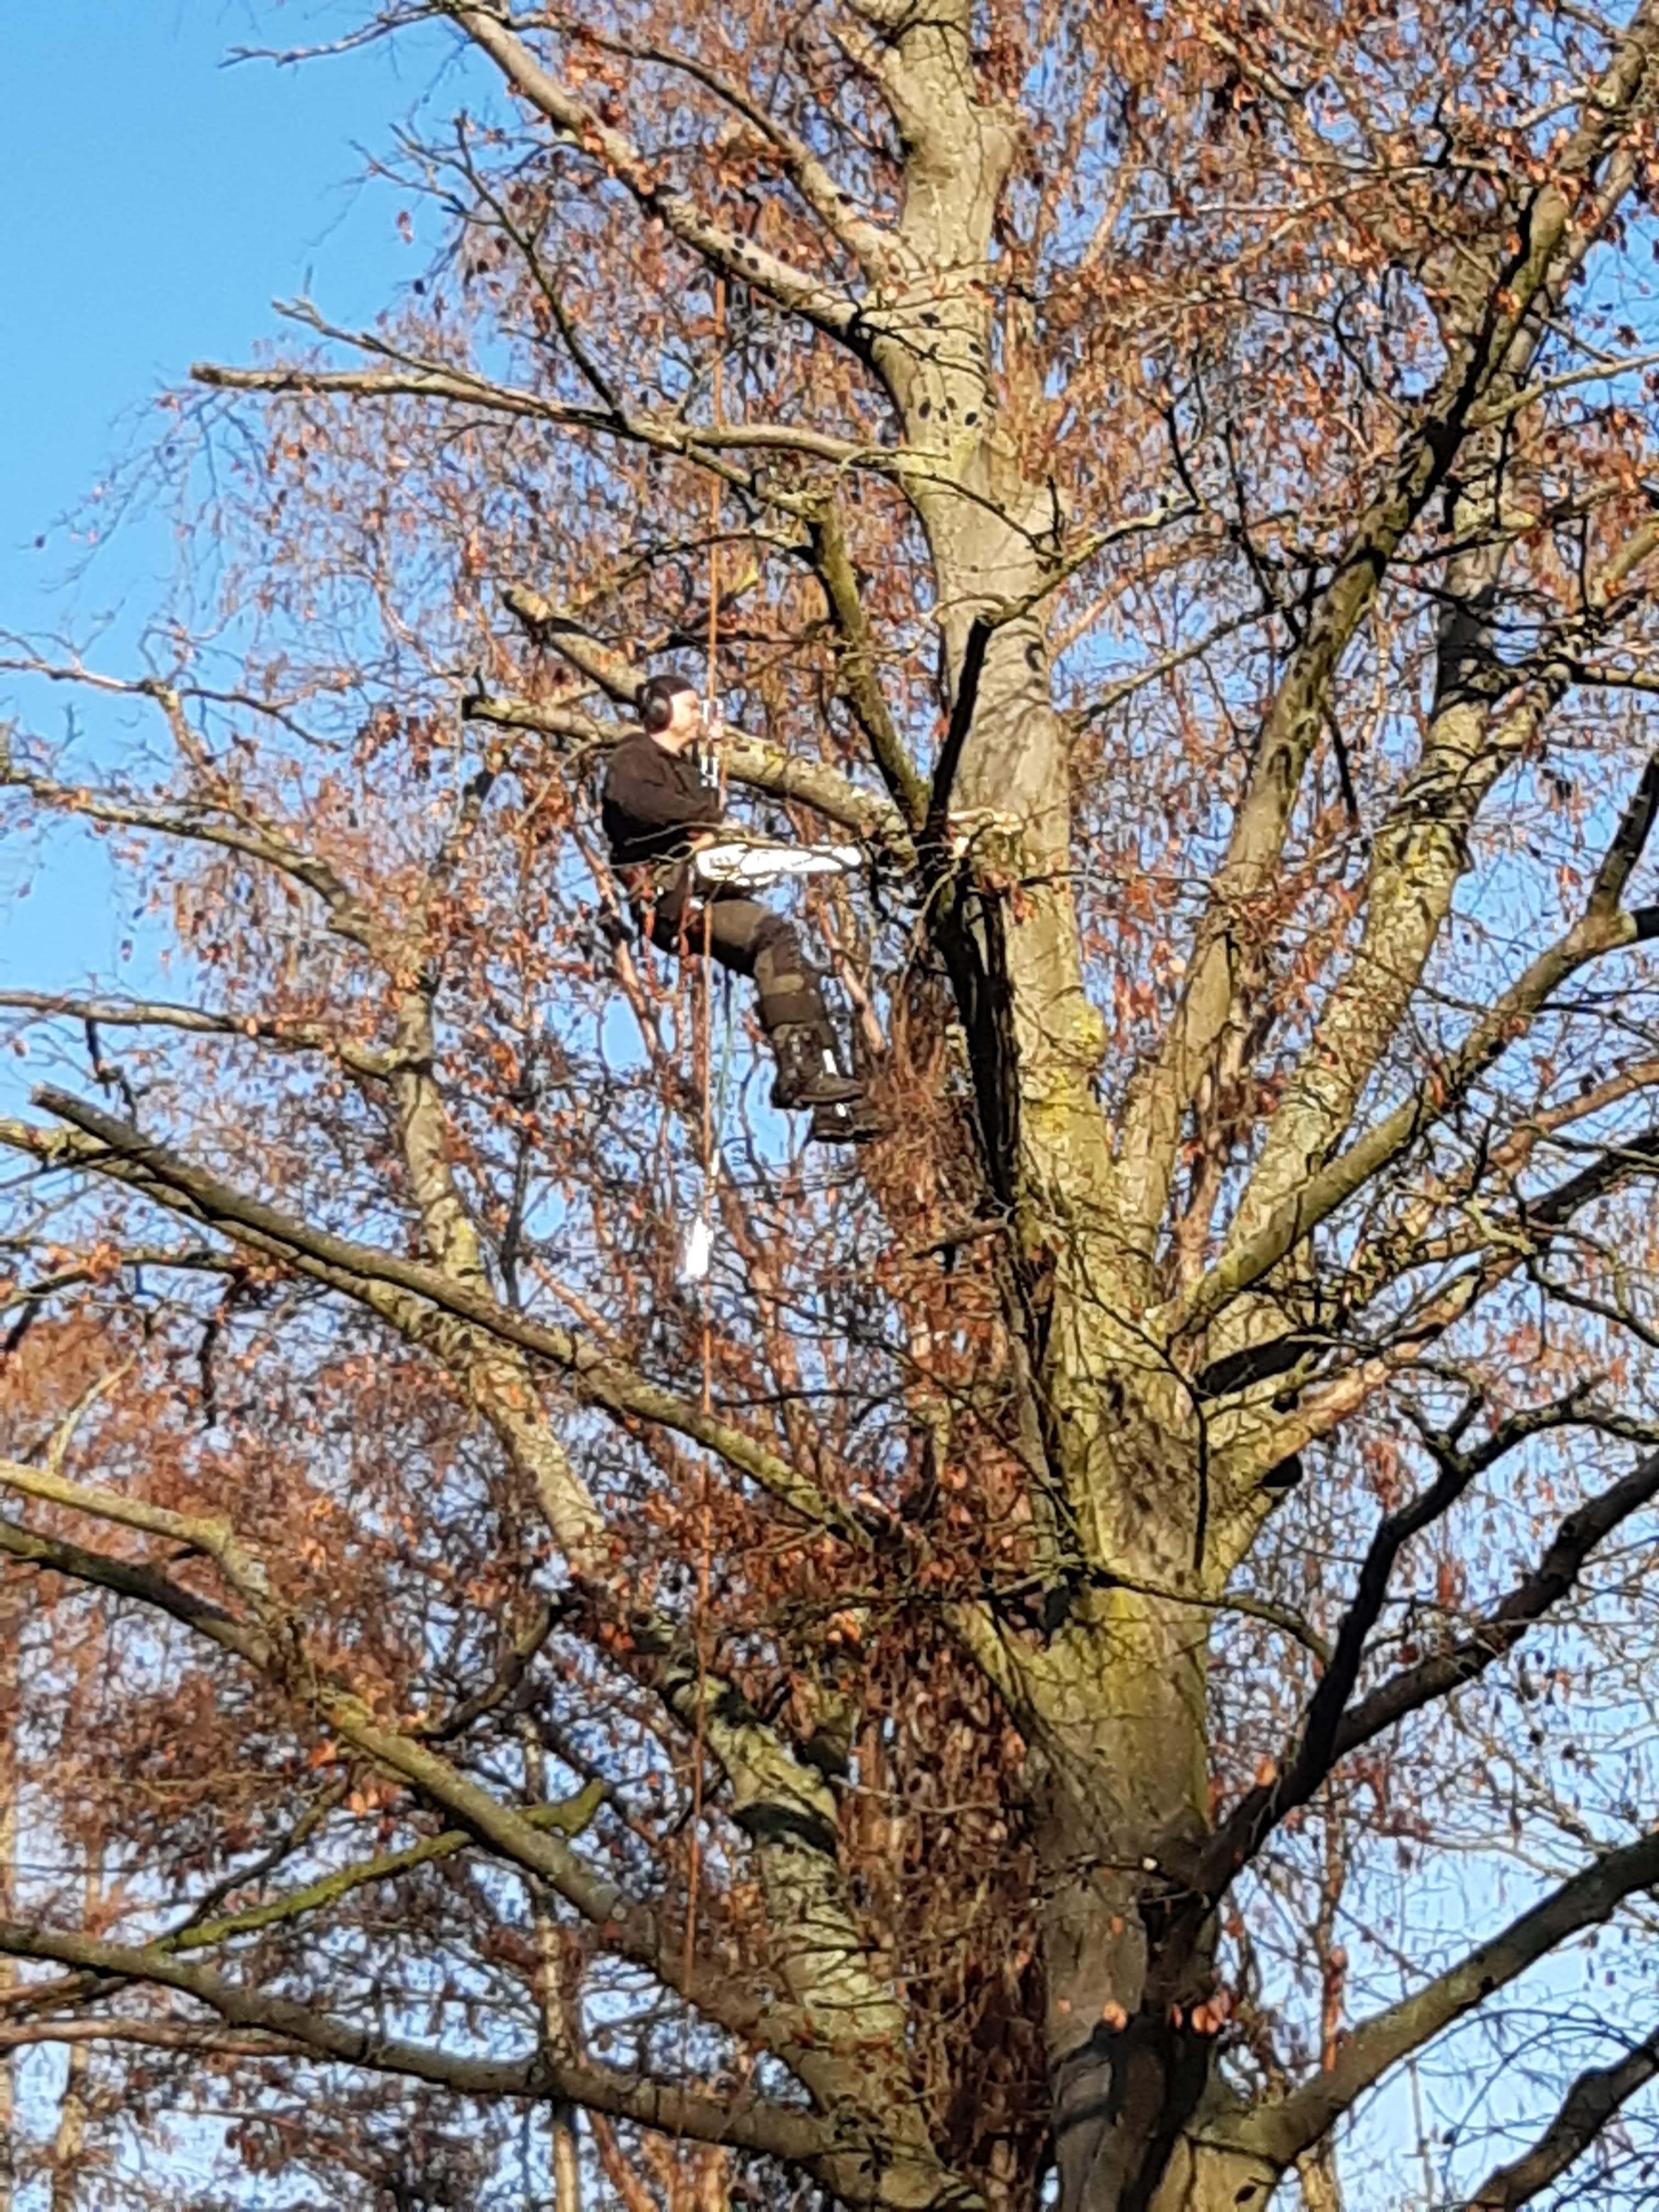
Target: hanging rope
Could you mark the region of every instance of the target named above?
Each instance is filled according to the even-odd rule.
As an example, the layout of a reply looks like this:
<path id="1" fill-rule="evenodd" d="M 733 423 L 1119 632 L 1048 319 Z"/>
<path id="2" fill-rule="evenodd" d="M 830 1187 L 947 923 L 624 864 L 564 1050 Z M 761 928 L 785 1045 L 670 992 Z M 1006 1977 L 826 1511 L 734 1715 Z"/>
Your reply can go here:
<path id="1" fill-rule="evenodd" d="M 701 1820 L 702 1816 L 708 1661 L 706 1620 L 711 1581 L 712 1510 L 707 1452 L 701 1461 L 699 1488 L 699 1563 L 693 1622 L 697 1658 L 697 1685 L 688 1866 L 688 1897 L 684 1952 L 684 1985 L 689 1996 L 693 1975 L 701 1869 Z M 711 985 L 712 900 L 705 896 L 699 1003 L 702 1095 L 702 1217 L 706 1242 L 712 1237 L 715 1135 L 712 1092 Z M 722 808 L 725 802 L 725 750 L 720 739 L 719 661 L 720 483 L 716 476 L 711 479 L 706 701 L 716 724 L 713 734 L 717 789 Z M 714 307 L 713 420 L 718 428 L 723 416 L 723 358 L 726 312 L 725 280 L 716 278 Z M 706 1272 L 701 1285 L 701 1404 L 705 1418 L 712 1413 L 712 1319 L 709 1279 Z"/>

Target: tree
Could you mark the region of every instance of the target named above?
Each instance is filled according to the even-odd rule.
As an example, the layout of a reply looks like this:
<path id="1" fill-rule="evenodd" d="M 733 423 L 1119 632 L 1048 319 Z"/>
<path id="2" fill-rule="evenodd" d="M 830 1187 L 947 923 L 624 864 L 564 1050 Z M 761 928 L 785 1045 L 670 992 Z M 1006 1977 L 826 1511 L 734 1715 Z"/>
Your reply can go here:
<path id="1" fill-rule="evenodd" d="M 219 458 L 198 546 L 218 597 L 140 676 L 20 650 L 23 675 L 113 690 L 155 716 L 165 750 L 94 772 L 18 730 L 6 775 L 21 820 L 88 822 L 129 851 L 202 990 L 193 1000 L 10 994 L 18 1019 L 84 1045 L 103 1100 L 53 1082 L 2 1133 L 23 1164 L 12 1339 L 94 1323 L 118 1349 L 100 1389 L 6 1461 L 3 1547 L 52 1591 L 81 1728 L 73 1802 L 23 1734 L 59 1823 L 118 1865 L 94 1928 L 48 1886 L 0 1934 L 34 1969 L 8 2033 L 146 2052 L 132 2102 L 211 2080 L 247 2156 L 363 2203 L 466 2203 L 533 2179 L 516 2115 L 579 2112 L 617 2196 L 715 2180 L 884 2208 L 1035 2204 L 1052 2172 L 1063 2212 L 1171 2212 L 1337 2197 L 1336 2134 L 1370 2094 L 1469 2023 L 1512 2056 L 1527 2001 L 1545 2009 L 1527 2112 L 1495 2090 L 1437 2189 L 1506 2207 L 1617 2156 L 1659 2043 L 1642 2016 L 1611 2051 L 1566 2009 L 1571 1952 L 1659 1884 L 1638 1739 L 1654 1661 L 1642 1583 L 1659 1473 L 1651 1356 L 1655 908 L 1638 894 L 1659 786 L 1638 711 L 1651 675 L 1654 9 L 1250 7 L 1190 14 L 855 0 L 817 9 L 537 11 L 391 1 L 350 39 L 444 28 L 469 59 L 465 112 L 385 165 L 448 226 L 441 260 L 373 330 L 345 331 L 302 302 L 291 355 L 195 372 L 169 450 Z M 651 658 L 713 642 L 737 722 L 728 775 L 779 822 L 864 839 L 872 885 L 813 910 L 858 1023 L 889 1133 L 833 1170 L 729 1095 L 734 1015 L 632 945 L 592 826 L 592 779 Z M 1458 1866 L 1480 1844 L 1463 1942 L 1437 1941 L 1384 1870 Z M 707 1188 L 726 1243 L 707 1300 L 673 1279 L 677 1228 Z M 168 1777 L 169 1825 L 123 1790 L 126 1768 Z"/>

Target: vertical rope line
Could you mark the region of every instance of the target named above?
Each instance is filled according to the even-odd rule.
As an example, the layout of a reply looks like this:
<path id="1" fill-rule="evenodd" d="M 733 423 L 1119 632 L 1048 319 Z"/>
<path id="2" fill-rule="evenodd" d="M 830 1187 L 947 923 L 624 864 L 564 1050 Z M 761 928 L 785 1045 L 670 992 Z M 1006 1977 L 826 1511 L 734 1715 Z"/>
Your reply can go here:
<path id="1" fill-rule="evenodd" d="M 708 1663 L 706 1620 L 711 1581 L 712 1510 L 707 1451 L 702 1456 L 699 1486 L 699 1563 L 694 1613 L 697 1677 L 684 1977 L 689 2005 L 694 1962 L 701 1868 Z M 702 1138 L 702 1202 L 706 1227 L 711 1231 L 714 1140 L 712 1097 L 711 1006 L 712 899 L 705 897 L 702 914 L 703 934 L 700 1005 Z M 706 697 L 712 705 L 719 702 L 719 659 L 720 483 L 717 476 L 711 480 L 708 606 Z M 724 279 L 716 278 L 714 307 L 713 420 L 717 428 L 722 420 L 726 293 Z M 701 1403 L 705 1417 L 712 1412 L 712 1323 L 709 1278 L 706 1273 L 701 1286 Z M 720 801 L 725 803 L 725 748 L 716 745 L 716 769 Z"/>

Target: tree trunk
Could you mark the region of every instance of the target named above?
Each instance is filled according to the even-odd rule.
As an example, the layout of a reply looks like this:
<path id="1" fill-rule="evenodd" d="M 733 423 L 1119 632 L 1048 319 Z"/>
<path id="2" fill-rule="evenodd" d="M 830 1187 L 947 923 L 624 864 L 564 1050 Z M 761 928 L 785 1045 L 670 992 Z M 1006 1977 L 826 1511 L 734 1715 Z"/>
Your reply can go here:
<path id="1" fill-rule="evenodd" d="M 548 2045 L 556 2049 L 566 2047 L 574 2040 L 574 2009 L 562 1975 L 558 1927 L 543 1897 L 536 1893 L 532 1904 L 537 1960 L 533 1990 L 541 2014 L 541 2033 Z M 582 2180 L 575 2109 L 568 2105 L 554 2104 L 550 2113 L 550 2160 L 552 2176 L 554 2212 L 583 2212 Z M 521 1731 L 526 1779 L 532 1802 L 544 1802 L 548 1783 L 544 1750 L 532 1727 L 526 1723 Z"/>
<path id="2" fill-rule="evenodd" d="M 1197 2147 L 1191 2132 L 1212 2100 L 1215 2021 L 1202 2009 L 1212 1989 L 1208 1945 L 1185 1957 L 1172 1981 L 1155 1959 L 1158 1898 L 1194 1865 L 1207 1831 L 1206 1612 L 1138 1594 L 1125 1583 L 1201 1591 L 1206 1504 L 1188 1394 L 1139 1330 L 1150 1290 L 1149 1256 L 1126 1253 L 1113 1228 L 1110 1157 L 1092 1087 L 1102 1031 L 1085 989 L 1069 885 L 1070 808 L 1063 729 L 1049 704 L 1046 646 L 1036 620 L 1017 619 L 993 629 L 978 671 L 973 724 L 952 793 L 952 808 L 1016 817 L 988 857 L 1018 890 L 997 900 L 995 1047 L 1017 1072 L 1000 1091 L 1020 1103 L 1000 1163 L 1042 1341 L 1035 1345 L 1058 1509 L 1044 1574 L 1066 1618 L 1042 1648 L 1012 1650 L 1020 1723 L 1030 1746 L 1030 1796 L 1042 1879 L 1040 1907 L 1060 2212 L 1195 2212 L 1267 2200 L 1272 2170 Z M 954 690 L 974 679 L 969 646 L 974 613 L 1023 600 L 1041 574 L 1030 540 L 982 504 L 933 494 L 925 509 L 939 574 Z M 1038 492 L 994 488 L 1003 514 L 1036 515 Z"/>

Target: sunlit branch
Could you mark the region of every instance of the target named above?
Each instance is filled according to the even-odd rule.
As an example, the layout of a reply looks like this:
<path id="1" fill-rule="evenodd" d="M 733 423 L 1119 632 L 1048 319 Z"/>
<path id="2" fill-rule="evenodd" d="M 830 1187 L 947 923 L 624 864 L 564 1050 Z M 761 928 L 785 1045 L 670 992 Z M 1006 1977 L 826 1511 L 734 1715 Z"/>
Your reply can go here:
<path id="1" fill-rule="evenodd" d="M 184 1515 L 118 1492 L 64 1479 L 55 1463 L 62 1455 L 54 1449 L 44 1468 L 5 1457 L 0 1459 L 0 1487 L 73 1511 L 77 1511 L 138 1531 L 167 1537 L 171 1542 L 212 1558 L 231 1587 L 259 1607 L 269 1600 L 269 1582 L 264 1566 L 246 1551 L 228 1520 Z"/>
<path id="2" fill-rule="evenodd" d="M 343 1036 L 326 1024 L 313 1021 L 228 1012 L 168 1003 L 118 1000 L 83 1000 L 61 994 L 26 992 L 0 992 L 0 1010 L 15 1010 L 47 1018 L 89 1022 L 100 1027 L 163 1028 L 195 1035 L 246 1039 L 285 1050 L 319 1052 L 367 1078 L 384 1078 L 392 1071 L 392 1056 Z"/>
<path id="3" fill-rule="evenodd" d="M 196 362 L 190 370 L 193 380 L 214 390 L 283 397 L 335 397 L 375 401 L 410 398 L 468 406 L 510 417 L 618 439 L 696 464 L 746 495 L 790 514 L 805 515 L 805 495 L 724 460 L 725 453 L 752 451 L 793 455 L 842 467 L 866 467 L 887 475 L 896 471 L 900 457 L 824 434 L 781 424 L 731 424 L 709 428 L 572 405 L 452 369 L 419 367 L 335 370 L 291 366 L 264 369 Z M 345 342 L 363 346 L 365 339 L 352 337 Z"/>
<path id="4" fill-rule="evenodd" d="M 733 2034 L 760 2037 L 782 2051 L 793 2032 L 787 2015 L 712 1967 L 684 1959 L 678 1932 L 580 1857 L 557 1831 L 568 1808 L 538 1821 L 529 1810 L 504 1804 L 427 1744 L 379 1719 L 362 1699 L 324 1674 L 309 1656 L 293 1622 L 271 1615 L 269 1625 L 245 1627 L 157 1571 L 43 1535 L 0 1518 L 0 1550 L 23 1562 L 155 1607 L 236 1656 L 310 1709 L 319 1724 L 386 1771 L 398 1776 L 483 1846 L 544 1879 L 592 1924 L 603 1927 L 619 1954 L 642 1966 Z M 149 1955 L 167 1959 L 166 1941 L 149 1948 Z M 70 1965 L 86 1963 L 71 1955 L 47 1951 Z"/>
<path id="5" fill-rule="evenodd" d="M 1607 2067 L 1586 2070 L 1574 2081 L 1553 2121 L 1524 2154 L 1495 2171 L 1474 2190 L 1459 2212 L 1516 2212 L 1559 2179 L 1596 2143 L 1612 2119 L 1630 2098 L 1659 2075 L 1659 2029 Z"/>
<path id="6" fill-rule="evenodd" d="M 805 805 L 827 818 L 878 842 L 902 860 L 908 842 L 900 817 L 891 805 L 823 763 L 790 754 L 754 738 L 728 724 L 723 738 L 723 763 L 731 782 L 777 798 Z M 463 708 L 464 717 L 495 726 L 523 730 L 568 739 L 593 750 L 607 750 L 629 734 L 627 726 L 596 721 L 568 708 L 546 708 L 521 698 L 482 696 L 467 699 Z"/>
<path id="7" fill-rule="evenodd" d="M 1637 1179 L 1659 1175 L 1659 1127 L 1603 1148 L 1580 1172 L 1534 1198 L 1515 1195 L 1501 1218 L 1468 1193 L 1453 1200 L 1467 1217 L 1468 1227 L 1450 1236 L 1433 1238 L 1419 1231 L 1410 1258 L 1411 1269 L 1474 1261 L 1391 1323 L 1382 1349 L 1367 1352 L 1352 1366 L 1322 1377 L 1303 1390 L 1293 1410 L 1251 1433 L 1247 1446 L 1224 1454 L 1224 1477 L 1234 1488 L 1246 1488 L 1292 1454 L 1332 1434 L 1389 1378 L 1421 1359 L 1425 1348 L 1546 1252 L 1583 1209 Z M 1367 1303 L 1407 1269 L 1391 1267 L 1354 1285 L 1323 1340 L 1333 1343 L 1364 1313 Z M 1502 1147 L 1489 1165 L 1515 1167 L 1525 1158 L 1528 1148 Z M 1639 1435 L 1645 1432 L 1609 1425 L 1609 1433 Z"/>
<path id="8" fill-rule="evenodd" d="M 233 1189 L 132 1128 L 66 1093 L 46 1088 L 36 1094 L 39 1103 L 82 1131 L 89 1140 L 76 1144 L 15 1122 L 0 1123 L 0 1141 L 54 1165 L 89 1170 L 125 1182 L 178 1212 L 210 1222 L 233 1237 L 292 1263 L 337 1287 L 386 1284 L 545 1360 L 565 1375 L 578 1396 L 625 1420 L 654 1420 L 702 1443 L 811 1521 L 864 1545 L 869 1540 L 853 1516 L 822 1496 L 803 1474 L 755 1439 L 627 1369 L 612 1357 L 567 1331 L 511 1311 L 481 1290 L 459 1283 L 441 1268 L 327 1234 Z"/>
<path id="9" fill-rule="evenodd" d="M 293 1890 L 236 1912 L 209 1919 L 194 1918 L 185 1927 L 146 1948 L 171 1954 L 213 1947 L 330 1910 L 362 1888 L 396 1880 L 422 1867 L 450 1858 L 476 1844 L 471 1831 L 453 1827 L 404 1847 L 337 1869 Z M 523 1817 L 532 1826 L 553 1829 L 572 1839 L 582 1832 L 606 1793 L 606 1785 L 594 1782 L 568 1801 L 526 1808 Z"/>
<path id="10" fill-rule="evenodd" d="M 878 675 L 872 634 L 862 602 L 840 514 L 833 500 L 825 500 L 813 511 L 811 524 L 814 562 L 830 607 L 839 639 L 838 674 L 844 694 L 858 721 L 893 801 L 911 831 L 919 830 L 927 813 L 927 786 L 905 744 L 886 702 Z"/>
<path id="11" fill-rule="evenodd" d="M 696 58 L 659 45 L 641 45 L 610 36 L 585 22 L 576 27 L 580 36 L 602 51 L 681 73 L 714 94 L 764 137 L 803 200 L 834 238 L 854 257 L 866 277 L 879 282 L 895 273 L 897 257 L 896 242 L 881 227 L 855 210 L 853 199 L 805 140 L 750 95 L 741 83 Z"/>
<path id="12" fill-rule="evenodd" d="M 495 64 L 509 87 L 520 92 L 554 126 L 559 139 L 617 178 L 647 216 L 660 221 L 670 234 L 711 267 L 857 349 L 857 304 L 843 291 L 817 281 L 711 217 L 688 195 L 665 183 L 644 153 L 625 133 L 606 124 L 543 64 L 496 14 L 459 0 L 441 0 L 441 9 Z"/>
<path id="13" fill-rule="evenodd" d="M 1482 263 L 1480 301 L 1415 428 L 1402 441 L 1388 483 L 1364 511 L 1320 594 L 1269 713 L 1187 972 L 1182 1000 L 1156 1060 L 1136 1086 L 1126 1115 L 1119 1168 L 1127 1217 L 1148 1243 L 1164 1214 L 1184 1113 L 1233 1009 L 1237 920 L 1275 866 L 1305 769 L 1323 725 L 1332 679 L 1391 562 L 1441 482 L 1468 431 L 1473 412 L 1525 376 L 1561 285 L 1583 260 L 1635 173 L 1629 134 L 1659 47 L 1659 7 L 1642 0 L 1607 73 L 1586 102 L 1582 120 L 1548 178 L 1531 191 L 1510 249 L 1507 234 Z M 1589 221 L 1580 206 L 1580 188 L 1595 185 Z"/>
<path id="14" fill-rule="evenodd" d="M 232 1980 L 204 1963 L 186 1962 L 155 1946 L 116 1944 L 52 1929 L 0 1922 L 0 1951 L 14 1957 L 44 1960 L 173 1990 L 203 2004 L 235 2028 L 270 2035 L 330 2063 L 407 2076 L 468 2096 L 569 2101 L 698 2141 L 733 2143 L 805 2164 L 823 2156 L 834 2145 L 834 2131 L 821 2120 L 769 2105 L 703 2099 L 646 2077 L 617 2075 L 544 2041 L 525 2059 L 474 2059 L 386 2035 Z"/>
<path id="15" fill-rule="evenodd" d="M 1607 854 L 1581 920 L 1533 963 L 1476 1024 L 1463 1045 L 1419 1090 L 1279 1205 L 1258 1232 L 1244 1240 L 1194 1287 L 1173 1317 L 1177 1329 L 1200 1326 L 1262 1277 L 1317 1225 L 1446 1116 L 1482 1073 L 1527 1030 L 1561 984 L 1592 960 L 1659 935 L 1659 908 L 1617 909 L 1624 886 L 1649 834 L 1659 794 L 1659 762 L 1650 763 Z"/>
<path id="16" fill-rule="evenodd" d="M 1626 1897 L 1659 1884 L 1659 1833 L 1601 1856 L 1454 1967 L 1385 2012 L 1356 2027 L 1339 2046 L 1331 2066 L 1280 2101 L 1261 2107 L 1239 2126 L 1235 2140 L 1286 2164 L 1321 2138 L 1335 2120 L 1388 2071 L 1574 1936 L 1608 1920 Z"/>
<path id="17" fill-rule="evenodd" d="M 184 803 L 175 809 L 140 807 L 35 774 L 0 753 L 0 786 L 18 788 L 58 811 L 117 827 L 131 828 L 232 851 L 287 875 L 313 891 L 326 907 L 332 932 L 372 951 L 380 944 L 381 933 L 377 921 L 332 867 L 276 834 L 264 834 L 210 818 L 216 812 L 232 812 L 228 801 Z"/>

